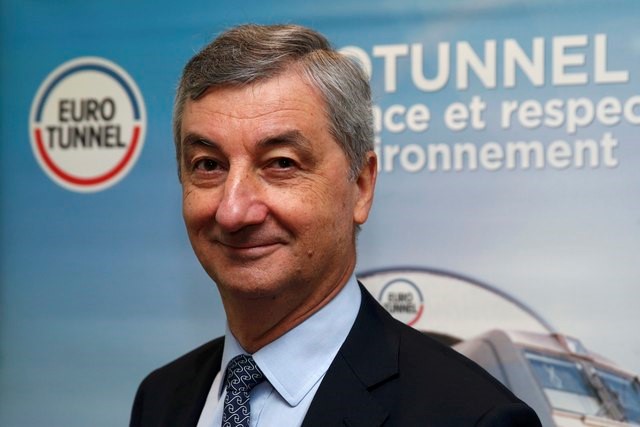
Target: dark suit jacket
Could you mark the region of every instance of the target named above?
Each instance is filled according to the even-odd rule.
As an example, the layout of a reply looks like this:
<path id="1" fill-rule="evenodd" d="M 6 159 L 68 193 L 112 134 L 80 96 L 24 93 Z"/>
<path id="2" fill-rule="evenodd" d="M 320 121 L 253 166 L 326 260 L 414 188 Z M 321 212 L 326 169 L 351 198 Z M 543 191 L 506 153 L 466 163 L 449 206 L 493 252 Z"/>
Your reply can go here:
<path id="1" fill-rule="evenodd" d="M 394 319 L 362 288 L 362 303 L 354 325 L 327 372 L 314 398 L 303 423 L 304 427 L 332 427 L 337 426 L 362 427 L 387 426 L 500 427 L 509 426 L 536 427 L 540 425 L 535 413 L 501 384 L 478 366 L 458 353 Z M 223 339 L 219 337 L 152 373 L 139 386 L 132 412 L 130 427 L 195 427 L 214 378 L 221 366 Z"/>

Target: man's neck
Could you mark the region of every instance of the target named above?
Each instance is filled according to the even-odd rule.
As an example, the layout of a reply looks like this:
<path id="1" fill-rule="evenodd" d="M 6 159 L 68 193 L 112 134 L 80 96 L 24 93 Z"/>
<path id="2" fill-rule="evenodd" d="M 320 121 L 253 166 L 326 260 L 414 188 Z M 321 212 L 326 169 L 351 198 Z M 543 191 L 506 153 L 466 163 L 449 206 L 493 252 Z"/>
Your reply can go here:
<path id="1" fill-rule="evenodd" d="M 230 296 L 222 296 L 229 328 L 245 351 L 251 354 L 280 337 L 303 322 L 327 304 L 343 289 L 353 272 L 353 268 L 349 268 L 338 280 L 333 281 L 333 285 L 313 292 L 301 301 L 296 293 L 293 298 L 281 295 L 255 299 Z"/>

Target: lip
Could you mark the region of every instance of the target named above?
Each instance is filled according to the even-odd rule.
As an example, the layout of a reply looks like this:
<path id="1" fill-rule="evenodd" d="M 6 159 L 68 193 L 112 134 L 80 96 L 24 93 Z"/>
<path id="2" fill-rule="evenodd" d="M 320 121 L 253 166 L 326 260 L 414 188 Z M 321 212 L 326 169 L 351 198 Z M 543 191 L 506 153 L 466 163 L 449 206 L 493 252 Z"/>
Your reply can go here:
<path id="1" fill-rule="evenodd" d="M 266 256 L 276 251 L 282 244 L 279 242 L 235 243 L 230 242 L 218 241 L 219 244 L 229 256 L 236 258 L 254 259 Z"/>

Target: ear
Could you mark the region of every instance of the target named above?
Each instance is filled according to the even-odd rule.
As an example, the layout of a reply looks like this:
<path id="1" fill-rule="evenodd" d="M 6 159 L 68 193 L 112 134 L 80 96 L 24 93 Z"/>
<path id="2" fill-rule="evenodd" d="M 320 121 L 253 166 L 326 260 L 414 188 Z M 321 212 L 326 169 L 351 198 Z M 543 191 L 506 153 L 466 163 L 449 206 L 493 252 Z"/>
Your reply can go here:
<path id="1" fill-rule="evenodd" d="M 373 151 L 369 151 L 366 155 L 366 159 L 365 164 L 355 182 L 358 192 L 356 202 L 354 208 L 354 223 L 360 225 L 364 223 L 367 219 L 372 205 L 377 175 L 377 156 Z"/>

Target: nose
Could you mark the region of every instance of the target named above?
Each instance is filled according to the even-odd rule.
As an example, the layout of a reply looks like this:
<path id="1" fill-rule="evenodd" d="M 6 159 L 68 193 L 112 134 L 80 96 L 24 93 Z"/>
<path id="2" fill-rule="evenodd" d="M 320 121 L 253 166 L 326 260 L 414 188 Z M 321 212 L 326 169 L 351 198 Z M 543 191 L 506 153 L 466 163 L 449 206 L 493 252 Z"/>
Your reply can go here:
<path id="1" fill-rule="evenodd" d="M 230 170 L 225 181 L 222 198 L 216 210 L 215 219 L 218 225 L 226 232 L 233 232 L 238 231 L 247 226 L 259 224 L 265 221 L 268 213 L 268 209 L 263 200 L 262 188 L 259 181 L 259 177 L 249 171 L 240 169 L 241 170 Z"/>

